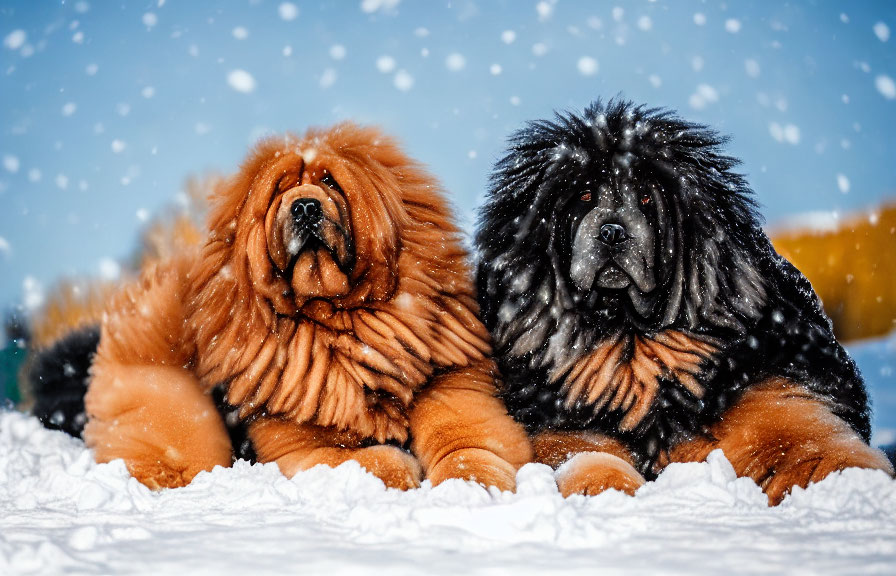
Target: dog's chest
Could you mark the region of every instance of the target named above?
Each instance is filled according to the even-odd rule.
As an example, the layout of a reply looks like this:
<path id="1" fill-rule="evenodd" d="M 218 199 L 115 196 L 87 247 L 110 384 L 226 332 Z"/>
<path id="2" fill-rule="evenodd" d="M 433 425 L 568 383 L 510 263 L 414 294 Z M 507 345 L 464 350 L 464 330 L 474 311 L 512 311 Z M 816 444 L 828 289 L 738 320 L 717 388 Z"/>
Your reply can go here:
<path id="1" fill-rule="evenodd" d="M 334 426 L 383 441 L 394 440 L 404 441 L 407 436 L 407 409 L 416 390 L 427 382 L 433 370 L 428 358 L 427 347 L 400 318 L 385 311 L 364 311 L 327 318 L 325 322 L 306 319 L 293 322 L 282 321 L 274 332 L 269 332 L 257 350 L 240 358 L 233 366 L 227 401 L 242 407 L 243 416 L 259 411 L 321 426 Z"/>
<path id="2" fill-rule="evenodd" d="M 652 335 L 620 334 L 600 340 L 590 351 L 580 356 L 568 371 L 550 373 L 551 380 L 561 383 L 562 400 L 567 409 L 590 410 L 595 414 L 613 412 L 620 415 L 618 429 L 624 432 L 634 430 L 651 410 L 660 394 L 662 386 L 675 386 L 698 400 L 706 392 L 698 377 L 707 362 L 717 351 L 717 347 L 707 339 L 672 330 L 667 330 Z"/>

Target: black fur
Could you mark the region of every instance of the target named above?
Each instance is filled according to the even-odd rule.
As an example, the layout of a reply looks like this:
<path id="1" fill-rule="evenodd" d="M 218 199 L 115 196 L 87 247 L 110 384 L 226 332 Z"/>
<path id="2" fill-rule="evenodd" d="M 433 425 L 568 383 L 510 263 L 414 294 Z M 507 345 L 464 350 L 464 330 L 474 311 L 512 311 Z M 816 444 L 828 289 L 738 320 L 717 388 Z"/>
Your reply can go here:
<path id="1" fill-rule="evenodd" d="M 867 443 L 870 433 L 867 393 L 857 367 L 837 341 L 806 277 L 776 253 L 762 229 L 752 192 L 744 178 L 732 170 L 739 162 L 720 150 L 727 140 L 708 128 L 681 120 L 672 112 L 616 101 L 594 103 L 581 114 L 558 114 L 553 121 L 535 121 L 511 137 L 507 155 L 497 163 L 477 232 L 479 298 L 485 323 L 493 334 L 497 360 L 506 381 L 504 397 L 512 414 L 532 432 L 548 429 L 590 429 L 620 437 L 634 450 L 641 471 L 649 476 L 658 454 L 714 422 L 750 386 L 774 376 L 787 377 L 832 400 L 834 414 L 847 421 Z M 700 399 L 665 379 L 647 415 L 633 430 L 620 431 L 621 413 L 578 403 L 568 408 L 563 401 L 562 377 L 551 385 L 549 376 L 590 350 L 603 339 L 618 334 L 651 335 L 668 328 L 719 342 L 719 351 L 706 362 L 697 378 L 706 391 Z M 600 242 L 578 234 L 590 207 L 582 208 L 583 198 L 592 204 L 611 195 L 619 201 L 641 198 L 646 207 L 640 214 L 623 211 L 606 221 L 626 219 L 655 251 L 644 255 L 651 278 L 619 287 L 612 274 L 605 277 L 586 267 L 592 257 L 603 264 L 602 256 L 575 252 L 574 246 L 600 246 Z M 645 267 L 626 255 L 621 266 L 639 279 Z"/>
<path id="2" fill-rule="evenodd" d="M 100 331 L 98 326 L 91 326 L 71 332 L 48 348 L 35 354 L 28 371 L 27 376 L 35 401 L 31 412 L 48 428 L 62 430 L 76 437 L 80 437 L 86 422 L 84 399 L 89 379 L 89 368 L 99 342 Z"/>
<path id="3" fill-rule="evenodd" d="M 89 369 L 100 340 L 100 326 L 92 326 L 70 332 L 47 349 L 35 352 L 26 378 L 34 396 L 35 403 L 32 412 L 47 428 L 62 430 L 76 437 L 81 437 L 86 420 L 84 399 L 89 381 Z M 235 459 L 243 459 L 254 462 L 256 457 L 252 444 L 248 437 L 248 429 L 246 423 L 237 417 L 238 409 L 226 403 L 224 387 L 218 387 L 212 391 L 212 397 L 226 425 L 231 441 Z"/>

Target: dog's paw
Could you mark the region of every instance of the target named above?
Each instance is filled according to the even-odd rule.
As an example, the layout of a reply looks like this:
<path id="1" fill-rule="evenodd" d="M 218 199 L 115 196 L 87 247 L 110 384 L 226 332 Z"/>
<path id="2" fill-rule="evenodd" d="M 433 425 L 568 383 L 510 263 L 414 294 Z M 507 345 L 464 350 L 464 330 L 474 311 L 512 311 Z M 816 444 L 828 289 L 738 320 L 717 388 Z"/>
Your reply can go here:
<path id="1" fill-rule="evenodd" d="M 502 491 L 514 491 L 516 487 L 516 477 L 517 467 L 490 451 L 478 448 L 465 448 L 451 452 L 445 456 L 428 472 L 427 476 L 434 486 L 448 479 L 454 478 L 476 482 L 487 487 L 495 486 Z"/>
<path id="2" fill-rule="evenodd" d="M 397 447 L 389 445 L 377 445 L 358 449 L 351 458 L 355 460 L 366 470 L 381 479 L 387 487 L 405 490 L 419 487 L 423 475 L 421 465 L 413 455 Z"/>
<path id="3" fill-rule="evenodd" d="M 609 489 L 615 489 L 633 496 L 635 492 L 646 480 L 636 469 L 623 459 L 608 453 L 600 452 L 584 452 L 575 455 L 559 467 L 555 476 L 561 494 L 565 497 L 575 494 L 595 495 Z"/>
<path id="4" fill-rule="evenodd" d="M 810 484 L 821 481 L 830 474 L 850 468 L 880 469 L 892 475 L 893 469 L 883 452 L 869 446 L 856 442 L 849 449 L 831 450 L 821 454 L 804 452 L 799 449 L 790 453 L 771 470 L 767 471 L 765 477 L 756 479 L 768 497 L 771 506 L 778 505 L 791 491 L 794 486 L 805 488 Z"/>
<path id="5" fill-rule="evenodd" d="M 136 463 L 128 462 L 127 467 L 132 476 L 150 489 L 156 491 L 163 489 L 184 487 L 190 483 L 195 475 L 174 469 L 160 462 L 148 463 Z"/>

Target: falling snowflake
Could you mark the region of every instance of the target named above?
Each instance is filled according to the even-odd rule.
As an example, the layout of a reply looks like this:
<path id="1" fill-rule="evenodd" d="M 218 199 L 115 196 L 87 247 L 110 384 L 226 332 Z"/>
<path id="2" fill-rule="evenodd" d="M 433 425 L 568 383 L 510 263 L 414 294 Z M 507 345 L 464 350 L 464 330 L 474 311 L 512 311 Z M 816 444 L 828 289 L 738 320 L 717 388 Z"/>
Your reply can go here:
<path id="1" fill-rule="evenodd" d="M 598 73 L 599 67 L 599 63 L 594 57 L 584 56 L 577 61 L 577 68 L 580 74 L 584 76 L 592 76 Z"/>
<path id="2" fill-rule="evenodd" d="M 709 104 L 717 102 L 719 98 L 718 92 L 712 85 L 705 84 L 698 85 L 695 93 L 690 96 L 689 102 L 692 108 L 696 110 L 702 110 Z"/>
<path id="3" fill-rule="evenodd" d="M 254 91 L 256 87 L 256 82 L 252 75 L 246 71 L 241 69 L 235 69 L 228 73 L 227 80 L 228 84 L 236 91 L 244 93 L 250 93 Z"/>
<path id="4" fill-rule="evenodd" d="M 850 181 L 847 176 L 841 173 L 837 173 L 836 177 L 838 189 L 839 189 L 841 193 L 846 194 L 850 191 Z"/>
<path id="5" fill-rule="evenodd" d="M 892 78 L 886 75 L 878 75 L 875 79 L 875 85 L 880 94 L 889 100 L 896 99 L 896 84 Z"/>
<path id="6" fill-rule="evenodd" d="M 376 66 L 378 70 L 382 73 L 391 73 L 395 69 L 396 65 L 395 59 L 388 55 L 384 55 L 379 57 L 376 62 Z"/>
<path id="7" fill-rule="evenodd" d="M 401 91 L 404 92 L 410 91 L 414 84 L 414 79 L 411 74 L 404 70 L 400 70 L 394 74 L 393 83 L 396 88 Z"/>
<path id="8" fill-rule="evenodd" d="M 299 13 L 299 8 L 294 4 L 290 2 L 284 2 L 279 5 L 278 9 L 278 13 L 280 18 L 285 21 L 290 21 L 294 20 L 298 17 Z"/>
<path id="9" fill-rule="evenodd" d="M 4 39 L 4 46 L 12 50 L 17 50 L 23 46 L 27 39 L 27 35 L 25 31 L 20 29 L 16 29 L 9 33 Z"/>
<path id="10" fill-rule="evenodd" d="M 328 88 L 332 86 L 336 82 L 337 78 L 337 73 L 333 68 L 328 68 L 324 70 L 319 81 L 319 85 L 323 88 Z"/>
<path id="11" fill-rule="evenodd" d="M 745 69 L 748 76 L 752 78 L 756 78 L 760 76 L 760 65 L 756 60 L 752 59 L 747 59 L 745 62 Z"/>
<path id="12" fill-rule="evenodd" d="M 377 12 L 383 12 L 387 13 L 394 12 L 401 0 L 362 0 L 361 5 L 361 10 L 365 13 L 371 14 Z"/>
<path id="13" fill-rule="evenodd" d="M 18 157 L 11 155 L 5 155 L 3 158 L 3 165 L 5 170 L 13 174 L 18 172 L 20 166 L 20 162 Z"/>
<path id="14" fill-rule="evenodd" d="M 454 72 L 459 71 L 464 69 L 466 65 L 466 59 L 462 54 L 458 53 L 451 53 L 446 57 L 445 64 L 447 69 Z"/>

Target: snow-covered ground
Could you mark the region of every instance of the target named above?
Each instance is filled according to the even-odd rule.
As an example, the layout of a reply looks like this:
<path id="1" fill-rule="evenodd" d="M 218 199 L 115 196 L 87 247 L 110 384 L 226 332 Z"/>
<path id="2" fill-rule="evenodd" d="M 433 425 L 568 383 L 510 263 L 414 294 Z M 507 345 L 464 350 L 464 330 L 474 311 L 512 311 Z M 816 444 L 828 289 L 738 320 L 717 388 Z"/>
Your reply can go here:
<path id="1" fill-rule="evenodd" d="M 456 481 L 406 492 L 385 489 L 380 481 L 351 462 L 336 469 L 319 467 L 287 480 L 274 465 L 238 465 L 201 474 L 186 488 L 153 493 L 128 476 L 122 461 L 97 465 L 81 441 L 42 428 L 36 419 L 11 410 L 0 412 L 0 574 L 272 574 L 537 574 L 546 573 L 659 574 L 896 574 L 896 482 L 880 472 L 848 470 L 789 496 L 780 507 L 769 508 L 759 488 L 750 480 L 737 478 L 721 453 L 713 453 L 706 464 L 673 465 L 631 498 L 614 491 L 594 497 L 561 498 L 548 467 L 531 464 L 519 471 L 517 494 L 489 492 L 477 485 Z"/>

